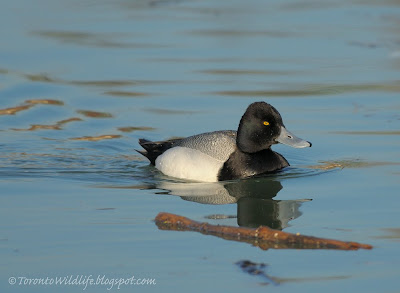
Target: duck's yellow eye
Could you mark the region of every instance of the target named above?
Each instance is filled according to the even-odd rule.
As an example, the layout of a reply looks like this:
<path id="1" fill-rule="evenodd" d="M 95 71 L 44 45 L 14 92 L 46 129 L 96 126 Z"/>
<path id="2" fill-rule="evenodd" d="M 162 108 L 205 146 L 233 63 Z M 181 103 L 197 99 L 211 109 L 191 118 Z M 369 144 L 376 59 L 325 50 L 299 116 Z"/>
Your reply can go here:
<path id="1" fill-rule="evenodd" d="M 267 121 L 264 121 L 263 124 L 267 126 L 271 124 Z"/>

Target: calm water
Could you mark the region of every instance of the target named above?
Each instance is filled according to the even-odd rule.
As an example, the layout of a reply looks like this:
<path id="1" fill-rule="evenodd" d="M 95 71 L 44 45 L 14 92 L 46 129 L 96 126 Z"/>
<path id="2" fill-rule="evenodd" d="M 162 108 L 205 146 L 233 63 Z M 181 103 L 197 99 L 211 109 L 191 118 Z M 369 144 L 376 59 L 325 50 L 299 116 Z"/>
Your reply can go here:
<path id="1" fill-rule="evenodd" d="M 308 292 L 398 292 L 400 271 L 399 243 L 400 181 L 400 34 L 400 6 L 396 1 L 174 1 L 75 1 L 21 0 L 3 3 L 1 11 L 0 50 L 0 257 L 0 292 L 82 292 L 84 285 L 19 285 L 19 277 L 34 278 L 81 276 L 95 278 L 154 278 L 157 285 L 120 286 L 122 291 L 159 292 L 181 292 L 251 291 Z M 157 140 L 221 129 L 235 129 L 247 105 L 258 100 L 268 101 L 280 111 L 289 130 L 314 143 L 311 149 L 293 149 L 280 145 L 273 147 L 288 159 L 292 166 L 284 172 L 265 178 L 232 182 L 227 185 L 180 182 L 160 174 L 135 152 L 138 138 Z M 160 211 L 179 214 L 195 220 L 225 225 L 254 227 L 263 224 L 289 232 L 373 244 L 372 251 L 289 250 L 271 249 L 265 251 L 250 245 L 195 233 L 158 230 L 153 220 Z M 263 275 L 250 275 L 236 264 L 245 260 L 260 264 Z M 110 285 L 87 286 L 85 292 L 109 292 Z M 9 277 L 17 277 L 17 284 L 9 285 Z"/>

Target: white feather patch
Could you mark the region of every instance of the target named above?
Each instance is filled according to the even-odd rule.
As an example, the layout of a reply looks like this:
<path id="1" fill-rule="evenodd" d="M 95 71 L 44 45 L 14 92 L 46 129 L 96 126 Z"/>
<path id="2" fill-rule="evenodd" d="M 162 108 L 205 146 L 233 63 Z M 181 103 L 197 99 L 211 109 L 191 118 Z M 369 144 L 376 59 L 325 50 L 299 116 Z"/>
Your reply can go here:
<path id="1" fill-rule="evenodd" d="M 156 159 L 155 164 L 156 168 L 166 175 L 178 178 L 207 182 L 214 182 L 218 181 L 218 174 L 224 163 L 224 162 L 216 159 L 206 154 L 194 149 L 183 147 L 173 147 L 165 152 Z"/>

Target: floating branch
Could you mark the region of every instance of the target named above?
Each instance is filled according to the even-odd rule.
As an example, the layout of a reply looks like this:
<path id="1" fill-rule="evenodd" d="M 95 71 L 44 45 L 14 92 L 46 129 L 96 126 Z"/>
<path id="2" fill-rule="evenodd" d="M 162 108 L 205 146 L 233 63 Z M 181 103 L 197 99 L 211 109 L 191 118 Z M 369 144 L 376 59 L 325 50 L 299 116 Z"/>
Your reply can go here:
<path id="1" fill-rule="evenodd" d="M 299 233 L 295 234 L 284 232 L 279 230 L 275 230 L 265 226 L 261 226 L 257 229 L 251 228 L 238 227 L 215 225 L 197 222 L 185 217 L 173 214 L 161 212 L 155 217 L 155 222 L 159 229 L 164 230 L 189 231 L 194 231 L 199 232 L 205 235 L 213 235 L 224 239 L 249 243 L 262 249 L 266 250 L 271 248 L 276 249 L 287 249 L 291 248 L 300 249 L 332 249 L 347 250 L 372 249 L 371 245 L 354 242 L 347 242 L 336 240 L 300 235 Z"/>

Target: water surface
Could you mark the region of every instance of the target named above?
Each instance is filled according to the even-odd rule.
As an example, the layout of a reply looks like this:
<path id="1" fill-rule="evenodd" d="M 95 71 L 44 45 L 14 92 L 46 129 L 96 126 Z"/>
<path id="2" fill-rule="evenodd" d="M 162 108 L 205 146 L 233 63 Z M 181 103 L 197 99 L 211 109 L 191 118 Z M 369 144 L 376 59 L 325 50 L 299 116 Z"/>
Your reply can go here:
<path id="1" fill-rule="evenodd" d="M 0 14 L 2 23 L 0 57 L 0 210 L 1 292 L 36 292 L 40 291 L 77 292 L 84 290 L 81 285 L 44 286 L 9 284 L 9 277 L 39 278 L 76 275 L 113 278 L 155 278 L 156 285 L 121 286 L 121 291 L 142 290 L 147 292 L 208 291 L 278 290 L 282 292 L 338 291 L 393 292 L 397 289 L 400 263 L 399 252 L 400 102 L 399 98 L 400 42 L 399 35 L 400 9 L 394 1 L 262 1 L 71 1 L 65 2 L 20 0 L 4 4 Z M 247 105 L 258 100 L 268 101 L 280 111 L 288 130 L 314 143 L 311 149 L 293 149 L 280 145 L 274 146 L 292 165 L 284 172 L 264 178 L 212 184 L 182 182 L 162 175 L 137 153 L 139 138 L 158 140 L 216 130 L 235 129 Z M 152 219 L 161 211 L 179 214 L 195 220 L 224 225 L 255 227 L 262 224 L 289 232 L 373 244 L 372 251 L 262 250 L 245 243 L 233 242 L 192 232 L 159 231 Z M 107 291 L 107 284 L 86 287 L 89 292 Z M 261 274 L 248 273 L 248 267 L 259 269 Z"/>

